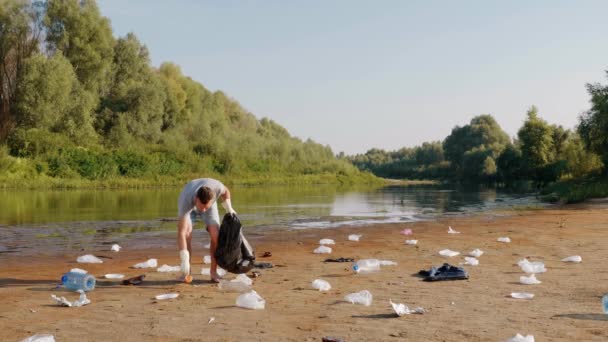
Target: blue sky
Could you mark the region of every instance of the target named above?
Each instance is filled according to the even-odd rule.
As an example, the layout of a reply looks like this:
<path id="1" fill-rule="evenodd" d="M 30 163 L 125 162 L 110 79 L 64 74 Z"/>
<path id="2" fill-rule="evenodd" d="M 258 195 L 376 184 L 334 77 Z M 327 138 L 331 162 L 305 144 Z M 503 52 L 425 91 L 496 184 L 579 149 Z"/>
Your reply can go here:
<path id="1" fill-rule="evenodd" d="M 292 135 L 330 145 L 334 152 L 363 153 L 373 147 L 390 150 L 445 138 L 454 126 L 467 124 L 474 115 L 491 113 L 509 135 L 515 136 L 530 105 L 537 105 L 541 118 L 573 129 L 580 114 L 590 107 L 585 83 L 606 82 L 605 71 L 608 67 L 608 26 L 604 23 L 608 5 L 607 1 L 367 1 L 208 1 L 98 0 L 101 13 L 111 20 L 115 36 L 123 36 L 132 31 L 149 48 L 153 66 L 169 61 L 178 64 L 183 72 L 211 90 L 222 90 L 259 118 L 269 117 L 288 129 Z"/>

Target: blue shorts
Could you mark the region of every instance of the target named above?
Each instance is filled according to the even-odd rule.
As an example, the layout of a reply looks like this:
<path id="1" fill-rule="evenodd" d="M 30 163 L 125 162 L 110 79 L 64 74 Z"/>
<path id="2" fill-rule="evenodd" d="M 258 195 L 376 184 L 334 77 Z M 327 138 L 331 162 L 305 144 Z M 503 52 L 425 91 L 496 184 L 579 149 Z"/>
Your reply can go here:
<path id="1" fill-rule="evenodd" d="M 203 212 L 198 211 L 195 207 L 190 213 L 190 216 L 193 226 L 197 219 L 201 220 L 206 224 L 207 228 L 212 225 L 216 225 L 219 229 L 220 223 L 219 213 L 218 211 L 217 202 L 214 202 L 210 208 L 207 211 Z"/>

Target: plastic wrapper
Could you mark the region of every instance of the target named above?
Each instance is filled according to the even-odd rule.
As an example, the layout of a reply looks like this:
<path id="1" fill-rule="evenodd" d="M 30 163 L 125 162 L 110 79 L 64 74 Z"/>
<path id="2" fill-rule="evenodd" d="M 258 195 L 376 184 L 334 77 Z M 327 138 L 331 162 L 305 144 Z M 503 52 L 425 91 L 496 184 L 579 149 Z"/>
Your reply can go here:
<path id="1" fill-rule="evenodd" d="M 239 307 L 256 310 L 261 310 L 265 308 L 265 304 L 266 302 L 255 290 L 251 290 L 251 291 L 240 295 L 236 300 L 236 305 Z"/>
<path id="2" fill-rule="evenodd" d="M 418 307 L 412 310 L 407 306 L 405 304 L 399 303 L 393 303 L 390 299 L 389 302 L 397 315 L 400 316 L 412 314 L 421 314 L 425 313 L 425 311 L 422 307 Z"/>
<path id="3" fill-rule="evenodd" d="M 535 262 L 531 262 L 527 259 L 523 259 L 519 261 L 518 260 L 518 264 L 522 270 L 523 271 L 528 274 L 541 273 L 547 272 L 544 263 L 539 261 Z"/>
<path id="4" fill-rule="evenodd" d="M 448 257 L 452 257 L 456 256 L 460 254 L 459 252 L 450 250 L 449 249 L 446 249 L 439 251 L 439 255 Z"/>
<path id="5" fill-rule="evenodd" d="M 104 278 L 105 277 L 107 279 L 120 279 L 124 278 L 124 275 L 122 274 L 105 274 Z"/>
<path id="6" fill-rule="evenodd" d="M 209 255 L 205 255 L 203 258 L 203 263 L 206 264 L 210 264 L 211 262 L 211 256 Z"/>
<path id="7" fill-rule="evenodd" d="M 47 334 L 38 334 L 31 336 L 20 341 L 18 342 L 54 342 L 56 341 L 53 335 Z"/>
<path id="8" fill-rule="evenodd" d="M 65 297 L 60 297 L 56 296 L 53 294 L 51 294 L 51 298 L 58 304 L 62 306 L 71 307 L 78 307 L 86 305 L 91 303 L 89 299 L 86 296 L 85 292 L 82 290 L 78 290 L 78 293 L 80 293 L 79 299 L 76 300 L 72 302 L 68 301 Z"/>
<path id="9" fill-rule="evenodd" d="M 168 294 L 163 294 L 155 296 L 155 298 L 156 300 L 160 300 L 173 299 L 178 297 L 180 295 L 177 293 L 166 293 Z"/>
<path id="10" fill-rule="evenodd" d="M 367 290 L 362 290 L 362 291 L 354 293 L 349 294 L 344 297 L 345 300 L 353 304 L 361 304 L 366 306 L 370 306 L 372 303 L 373 297 L 371 293 Z"/>
<path id="11" fill-rule="evenodd" d="M 511 292 L 511 297 L 517 299 L 532 299 L 534 296 L 535 295 L 531 293 L 517 292 L 513 292 L 512 294 Z"/>
<path id="12" fill-rule="evenodd" d="M 78 273 L 87 274 L 88 272 L 86 270 L 78 268 L 73 268 L 69 271 L 71 272 Z"/>
<path id="13" fill-rule="evenodd" d="M 573 256 L 571 256 L 563 259 L 560 261 L 567 262 L 578 263 L 582 262 L 582 257 L 577 255 Z"/>
<path id="14" fill-rule="evenodd" d="M 534 285 L 539 284 L 542 282 L 538 280 L 537 279 L 534 273 L 529 276 L 520 276 L 520 282 L 521 284 L 530 285 Z"/>
<path id="15" fill-rule="evenodd" d="M 465 257 L 465 265 L 470 265 L 475 266 L 479 265 L 479 260 L 473 257 Z"/>

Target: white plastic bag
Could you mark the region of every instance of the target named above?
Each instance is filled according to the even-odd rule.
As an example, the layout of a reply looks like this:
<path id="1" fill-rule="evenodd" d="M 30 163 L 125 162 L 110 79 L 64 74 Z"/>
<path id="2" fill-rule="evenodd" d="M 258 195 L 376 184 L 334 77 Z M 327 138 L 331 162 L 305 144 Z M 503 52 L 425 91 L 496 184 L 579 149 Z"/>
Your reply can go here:
<path id="1" fill-rule="evenodd" d="M 479 260 L 473 257 L 465 257 L 465 263 L 463 264 L 475 266 L 479 265 Z"/>
<path id="2" fill-rule="evenodd" d="M 210 243 L 208 243 L 204 245 L 203 248 L 208 249 L 210 249 Z"/>
<path id="3" fill-rule="evenodd" d="M 122 274 L 105 274 L 105 278 L 110 279 L 120 279 L 124 278 L 124 275 Z"/>
<path id="4" fill-rule="evenodd" d="M 511 292 L 511 297 L 517 299 L 532 299 L 534 296 L 535 295 L 531 293 L 517 292 L 513 292 L 512 294 Z"/>
<path id="5" fill-rule="evenodd" d="M 327 239 L 321 239 L 319 242 L 320 245 L 335 245 L 335 241 L 333 239 L 329 239 L 325 238 Z"/>
<path id="6" fill-rule="evenodd" d="M 535 274 L 531 274 L 530 276 L 520 276 L 520 282 L 521 284 L 532 285 L 539 284 L 542 282 L 538 280 L 537 281 Z"/>
<path id="7" fill-rule="evenodd" d="M 312 287 L 320 291 L 328 291 L 331 289 L 331 285 L 327 281 L 320 279 L 315 279 L 312 283 Z"/>
<path id="8" fill-rule="evenodd" d="M 352 303 L 353 304 L 361 304 L 366 306 L 370 306 L 372 303 L 372 294 L 367 290 L 362 290 L 362 291 L 354 293 L 349 294 L 344 297 L 345 300 Z"/>
<path id="9" fill-rule="evenodd" d="M 135 268 L 152 268 L 157 267 L 157 259 L 153 259 L 155 258 L 151 259 L 150 259 L 145 262 L 143 262 L 136 264 L 131 267 Z"/>
<path id="10" fill-rule="evenodd" d="M 55 342 L 54 336 L 49 334 L 37 334 L 32 336 L 31 336 L 20 341 L 18 342 Z"/>
<path id="11" fill-rule="evenodd" d="M 218 276 L 222 277 L 223 276 L 226 274 L 226 271 L 223 269 L 219 267 L 217 267 L 217 272 Z M 204 275 L 210 275 L 210 268 L 206 268 L 204 266 L 201 270 L 201 274 Z"/>
<path id="12" fill-rule="evenodd" d="M 505 341 L 506 342 L 535 342 L 534 336 L 532 335 L 528 335 L 524 336 L 518 333 L 517 335 Z"/>
<path id="13" fill-rule="evenodd" d="M 87 274 L 88 272 L 86 270 L 78 268 L 74 268 L 69 271 L 71 272 L 78 273 Z"/>
<path id="14" fill-rule="evenodd" d="M 362 235 L 355 234 L 351 234 L 348 236 L 348 240 L 353 241 L 359 241 L 359 240 Z"/>
<path id="15" fill-rule="evenodd" d="M 238 292 L 240 293 L 249 291 L 253 282 L 247 275 L 243 274 L 239 274 L 235 279 L 229 281 L 227 280 L 220 280 L 218 286 L 220 290 L 227 292 Z"/>
<path id="16" fill-rule="evenodd" d="M 209 255 L 205 255 L 203 258 L 203 263 L 206 264 L 210 264 L 211 262 L 211 256 Z"/>
<path id="17" fill-rule="evenodd" d="M 156 300 L 160 300 L 173 299 L 178 297 L 180 295 L 177 293 L 166 293 L 168 294 L 163 294 L 155 296 L 155 298 Z"/>
<path id="18" fill-rule="evenodd" d="M 90 254 L 86 255 L 80 256 L 77 258 L 77 262 L 80 263 L 103 263 L 103 261 L 95 256 Z"/>
<path id="19" fill-rule="evenodd" d="M 419 240 L 405 240 L 405 244 L 410 245 L 416 245 L 418 241 Z"/>
<path id="20" fill-rule="evenodd" d="M 325 246 L 320 246 L 314 250 L 313 253 L 318 254 L 329 254 L 332 252 L 332 248 Z"/>
<path id="21" fill-rule="evenodd" d="M 119 252 L 122 247 L 117 244 L 113 244 L 111 247 L 111 251 L 118 252 Z"/>
<path id="22" fill-rule="evenodd" d="M 240 295 L 236 300 L 236 306 L 249 309 L 259 310 L 264 309 L 266 301 L 254 290 Z"/>
<path id="23" fill-rule="evenodd" d="M 569 262 L 578 263 L 582 262 L 582 257 L 577 255 L 573 256 L 572 256 L 562 259 L 561 261 L 565 262 Z"/>
<path id="24" fill-rule="evenodd" d="M 443 256 L 450 257 L 456 256 L 460 254 L 459 252 L 450 250 L 449 249 L 446 249 L 439 251 L 439 255 Z"/>
<path id="25" fill-rule="evenodd" d="M 171 272 L 180 272 L 181 270 L 181 266 L 170 266 L 166 264 L 163 264 L 161 267 L 157 268 L 157 272 L 164 272 L 162 273 Z"/>
<path id="26" fill-rule="evenodd" d="M 478 249 L 474 249 L 473 251 L 469 252 L 469 256 L 473 257 L 478 258 L 484 253 L 482 250 Z"/>
<path id="27" fill-rule="evenodd" d="M 539 261 L 535 262 L 531 262 L 527 259 L 525 258 L 519 261 L 518 260 L 518 264 L 522 270 L 523 271 L 528 274 L 538 273 L 542 273 L 546 272 L 546 269 L 544 263 Z"/>
<path id="28" fill-rule="evenodd" d="M 86 295 L 84 291 L 79 289 L 77 292 L 80 293 L 79 299 L 72 302 L 68 301 L 65 297 L 58 297 L 53 294 L 51 294 L 51 298 L 59 304 L 59 305 L 69 307 L 78 307 L 90 304 L 90 300 L 86 297 Z"/>
<path id="29" fill-rule="evenodd" d="M 412 314 L 422 314 L 426 311 L 421 307 L 418 307 L 413 310 L 411 310 L 405 305 L 401 303 L 397 303 L 397 304 L 393 303 L 389 298 L 389 302 L 397 315 L 400 316 Z"/>
<path id="30" fill-rule="evenodd" d="M 509 243 L 511 242 L 511 239 L 508 237 L 499 237 L 497 240 L 498 242 Z"/>
<path id="31" fill-rule="evenodd" d="M 448 229 L 448 233 L 451 234 L 459 234 L 461 233 L 457 231 L 451 228 L 453 227 L 449 226 Z"/>

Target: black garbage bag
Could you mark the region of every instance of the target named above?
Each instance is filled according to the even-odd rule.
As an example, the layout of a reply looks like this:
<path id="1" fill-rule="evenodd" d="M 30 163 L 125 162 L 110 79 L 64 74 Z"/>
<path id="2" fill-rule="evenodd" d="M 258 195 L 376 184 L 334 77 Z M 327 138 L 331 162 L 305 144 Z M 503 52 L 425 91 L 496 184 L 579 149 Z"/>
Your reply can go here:
<path id="1" fill-rule="evenodd" d="M 225 214 L 222 221 L 219 233 L 218 244 L 215 253 L 215 257 L 218 265 L 222 268 L 229 272 L 238 274 L 250 271 L 254 266 L 255 255 L 253 249 L 242 233 L 242 226 L 240 221 L 236 214 Z"/>

